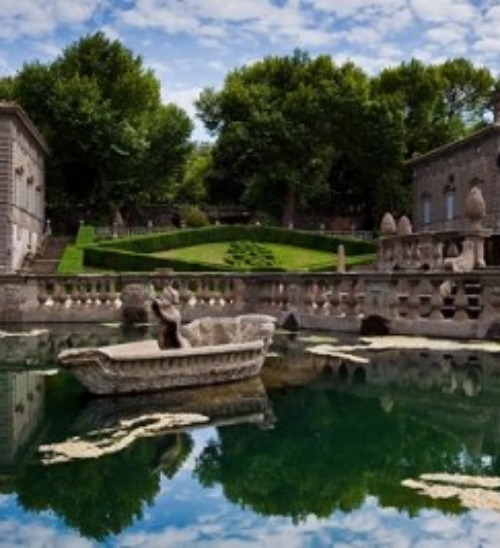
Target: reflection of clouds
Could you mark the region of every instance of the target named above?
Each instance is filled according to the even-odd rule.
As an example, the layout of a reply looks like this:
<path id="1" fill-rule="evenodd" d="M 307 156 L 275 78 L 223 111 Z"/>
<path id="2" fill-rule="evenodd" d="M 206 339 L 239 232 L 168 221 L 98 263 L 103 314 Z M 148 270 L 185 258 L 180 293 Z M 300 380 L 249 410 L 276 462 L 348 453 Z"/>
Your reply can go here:
<path id="1" fill-rule="evenodd" d="M 328 519 L 309 518 L 295 527 L 290 519 L 279 517 L 264 518 L 230 504 L 220 495 L 210 498 L 211 491 L 204 491 L 202 497 L 187 475 L 182 473 L 170 498 L 166 495 L 159 498 L 141 522 L 107 543 L 108 546 L 143 548 L 161 548 L 202 546 L 206 548 L 236 548 L 285 546 L 291 548 L 334 546 L 338 548 L 407 548 L 444 548 L 496 547 L 500 545 L 500 522 L 496 513 L 488 511 L 472 511 L 461 516 L 445 515 L 436 510 L 424 510 L 413 518 L 393 508 L 381 508 L 375 498 L 369 497 L 359 510 L 346 514 L 337 511 Z M 97 545 L 67 530 L 62 531 L 59 520 L 44 520 L 37 516 L 28 515 L 20 521 L 16 519 L 0 520 L 0 548 L 24 547 L 87 548 Z M 191 500 L 182 502 L 180 511 L 175 492 L 190 490 Z M 5 497 L 1 502 L 14 512 L 15 504 L 13 497 Z"/>
<path id="2" fill-rule="evenodd" d="M 33 548 L 88 548 L 94 546 L 92 542 L 78 536 L 78 534 L 71 532 L 62 532 L 57 529 L 38 522 L 30 522 L 26 523 L 12 519 L 10 520 L 0 521 L 0 548 L 26 547 Z"/>
<path id="3" fill-rule="evenodd" d="M 280 517 L 263 518 L 230 505 L 223 499 L 211 499 L 210 505 L 202 505 L 201 509 L 195 504 L 190 505 L 190 519 L 184 526 L 168 523 L 163 526 L 156 524 L 154 533 L 137 530 L 121 536 L 118 541 L 119 546 L 154 547 L 194 546 L 232 548 L 255 546 L 286 546 L 292 548 L 318 546 L 388 548 L 403 548 L 407 547 L 428 548 L 450 546 L 461 548 L 498 546 L 500 542 L 500 524 L 494 513 L 486 511 L 473 511 L 459 516 L 445 515 L 436 510 L 427 510 L 412 518 L 392 508 L 381 508 L 375 498 L 369 498 L 360 509 L 349 514 L 336 512 L 328 519 L 322 520 L 312 517 L 296 526 L 288 519 Z M 158 506 L 155 511 L 162 512 Z"/>

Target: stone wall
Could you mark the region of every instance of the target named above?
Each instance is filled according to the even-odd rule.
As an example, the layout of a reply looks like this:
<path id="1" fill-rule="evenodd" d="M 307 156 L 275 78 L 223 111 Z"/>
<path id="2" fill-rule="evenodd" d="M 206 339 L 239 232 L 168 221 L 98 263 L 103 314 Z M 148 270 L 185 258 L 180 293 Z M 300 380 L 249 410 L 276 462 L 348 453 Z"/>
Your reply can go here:
<path id="1" fill-rule="evenodd" d="M 43 139 L 18 105 L 0 101 L 0 217 L 7 220 L 0 224 L 0 266 L 3 271 L 10 272 L 19 270 L 27 253 L 35 253 L 42 239 L 45 228 L 45 157 L 48 152 L 47 146 Z"/>
<path id="2" fill-rule="evenodd" d="M 148 294 L 158 296 L 169 283 L 179 290 L 181 315 L 185 321 L 208 316 L 229 316 L 255 312 L 273 315 L 282 326 L 292 317 L 297 328 L 336 332 L 359 333 L 363 321 L 370 316 L 381 316 L 388 321 L 390 333 L 396 334 L 470 338 L 500 337 L 500 270 L 477 270 L 467 273 L 445 271 L 425 273 L 415 272 L 359 272 L 315 274 L 164 274 L 107 276 L 0 276 L 0 323 L 109 323 L 122 321 L 124 312 L 124 294 L 131 293 L 140 297 L 151 322 L 156 322 L 149 311 Z"/>

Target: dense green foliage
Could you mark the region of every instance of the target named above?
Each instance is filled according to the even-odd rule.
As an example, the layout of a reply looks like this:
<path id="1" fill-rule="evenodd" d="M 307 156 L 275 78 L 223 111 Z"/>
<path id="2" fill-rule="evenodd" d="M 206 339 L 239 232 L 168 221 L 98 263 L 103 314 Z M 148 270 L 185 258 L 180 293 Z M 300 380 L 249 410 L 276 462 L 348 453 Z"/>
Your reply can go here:
<path id="1" fill-rule="evenodd" d="M 196 102 L 198 115 L 215 138 L 212 144 L 194 144 L 189 141 L 193 125 L 187 114 L 175 105 L 161 104 L 160 83 L 137 55 L 100 32 L 84 37 L 64 50 L 52 63 L 29 62 L 14 76 L 0 78 L 0 99 L 18 100 L 44 135 L 52 151 L 47 168 L 48 212 L 54 227 L 75 228 L 79 217 L 99 224 L 133 222 L 141 218 L 141 207 L 150 203 L 189 208 L 188 226 L 204 226 L 203 207 L 242 204 L 252 213 L 289 227 L 298 219 L 320 216 L 321 220 L 344 218 L 345 222 L 360 229 L 374 229 L 385 211 L 409 213 L 410 183 L 403 162 L 485 126 L 494 90 L 500 87 L 488 68 L 475 66 L 465 58 L 453 58 L 431 66 L 415 59 L 387 68 L 372 78 L 352 62 L 337 65 L 330 55 L 311 56 L 299 50 L 288 56 L 267 57 L 228 72 L 221 90 L 205 88 Z"/>
<path id="2" fill-rule="evenodd" d="M 121 209 L 126 205 L 129 212 L 142 203 L 161 200 L 170 194 L 174 179 L 182 179 L 184 164 L 191 147 L 189 140 L 193 123 L 182 110 L 173 105 L 162 105 L 160 97 L 160 85 L 151 70 L 145 69 L 141 58 L 136 56 L 118 41 L 111 41 L 101 32 L 85 37 L 68 47 L 53 63 L 43 64 L 37 62 L 24 65 L 16 77 L 0 86 L 0 93 L 18 101 L 45 136 L 51 149 L 47 173 L 48 198 L 51 220 L 57 224 L 62 215 L 67 221 L 75 223 L 79 216 L 108 219 L 110 213 L 113 220 L 121 222 Z"/>
<path id="3" fill-rule="evenodd" d="M 256 268 L 263 267 L 271 267 L 276 265 L 275 258 L 271 250 L 262 245 L 249 241 L 236 241 L 231 243 L 227 251 L 224 260 L 228 266 L 237 268 L 246 267 Z"/>
<path id="4" fill-rule="evenodd" d="M 410 196 L 408 179 L 403 168 L 404 160 L 468 134 L 484 124 L 495 82 L 489 70 L 461 58 L 448 60 L 438 65 L 426 65 L 416 60 L 386 69 L 371 79 L 351 62 L 337 67 L 329 56 L 319 56 L 313 59 L 299 51 L 288 57 L 269 57 L 229 73 L 221 90 L 205 89 L 197 102 L 199 116 L 217 138 L 212 153 L 213 162 L 206 174 L 210 198 L 217 201 L 242 201 L 252 208 L 258 208 L 276 217 L 281 215 L 284 226 L 294 223 L 295 211 L 312 211 L 364 219 L 365 227 L 374 227 L 386 209 L 397 213 L 408 212 Z"/>
<path id="5" fill-rule="evenodd" d="M 359 206 L 359 196 L 363 197 L 362 208 L 374 205 L 366 200 L 364 194 L 368 188 L 382 197 L 395 200 L 397 196 L 392 196 L 390 183 L 401 166 L 403 155 L 403 128 L 399 114 L 382 101 L 375 101 L 369 97 L 369 78 L 350 62 L 338 68 L 329 56 L 313 58 L 297 50 L 292 57 L 270 57 L 229 73 L 221 92 L 205 89 L 197 103 L 199 114 L 209 130 L 218 135 L 213 154 L 211 196 L 223 200 L 240 198 L 249 205 L 281 217 L 284 227 L 294 223 L 296 209 L 319 204 L 342 184 L 340 174 L 349 169 L 371 183 L 350 202 Z M 385 193 L 377 192 L 383 185 Z M 354 182 L 352 174 L 350 184 Z"/>
<path id="6" fill-rule="evenodd" d="M 409 158 L 465 136 L 485 123 L 484 114 L 489 107 L 495 82 L 489 70 L 483 67 L 476 67 L 468 60 L 461 58 L 448 60 L 440 65 L 426 65 L 414 59 L 409 62 L 383 70 L 372 82 L 373 93 L 385 97 L 399 111 L 404 113 L 406 156 Z"/>

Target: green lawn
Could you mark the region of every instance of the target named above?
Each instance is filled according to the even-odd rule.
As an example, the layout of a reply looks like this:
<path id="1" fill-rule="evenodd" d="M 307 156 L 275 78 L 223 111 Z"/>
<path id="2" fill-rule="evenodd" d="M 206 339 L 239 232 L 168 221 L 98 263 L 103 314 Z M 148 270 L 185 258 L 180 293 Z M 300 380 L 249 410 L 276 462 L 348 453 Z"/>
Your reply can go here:
<path id="1" fill-rule="evenodd" d="M 336 254 L 327 252 L 304 248 L 271 243 L 267 243 L 258 242 L 263 246 L 272 252 L 276 260 L 276 266 L 284 268 L 288 270 L 306 270 L 323 266 L 336 266 Z M 224 265 L 224 257 L 229 245 L 227 242 L 213 243 L 180 248 L 162 252 L 155 253 L 156 256 L 184 260 L 189 260 Z M 368 256 L 364 261 L 360 261 L 360 257 L 347 257 L 347 263 L 365 262 L 369 262 L 372 256 Z"/>

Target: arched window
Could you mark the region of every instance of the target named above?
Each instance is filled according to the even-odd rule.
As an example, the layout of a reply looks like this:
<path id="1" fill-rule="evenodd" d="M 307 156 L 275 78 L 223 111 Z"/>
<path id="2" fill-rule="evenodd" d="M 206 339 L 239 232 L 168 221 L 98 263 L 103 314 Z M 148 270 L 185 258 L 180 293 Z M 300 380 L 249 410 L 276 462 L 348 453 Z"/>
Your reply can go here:
<path id="1" fill-rule="evenodd" d="M 447 221 L 453 220 L 456 215 L 456 191 L 454 183 L 454 175 L 450 175 L 448 178 L 448 184 L 444 187 L 443 191 L 444 195 L 444 219 Z"/>
<path id="2" fill-rule="evenodd" d="M 431 223 L 432 217 L 432 211 L 431 196 L 428 194 L 423 194 L 421 198 L 421 219 L 422 225 L 427 225 Z"/>
<path id="3" fill-rule="evenodd" d="M 445 197 L 445 220 L 450 220 L 454 219 L 456 211 L 456 199 L 455 192 L 452 188 L 446 192 Z"/>

